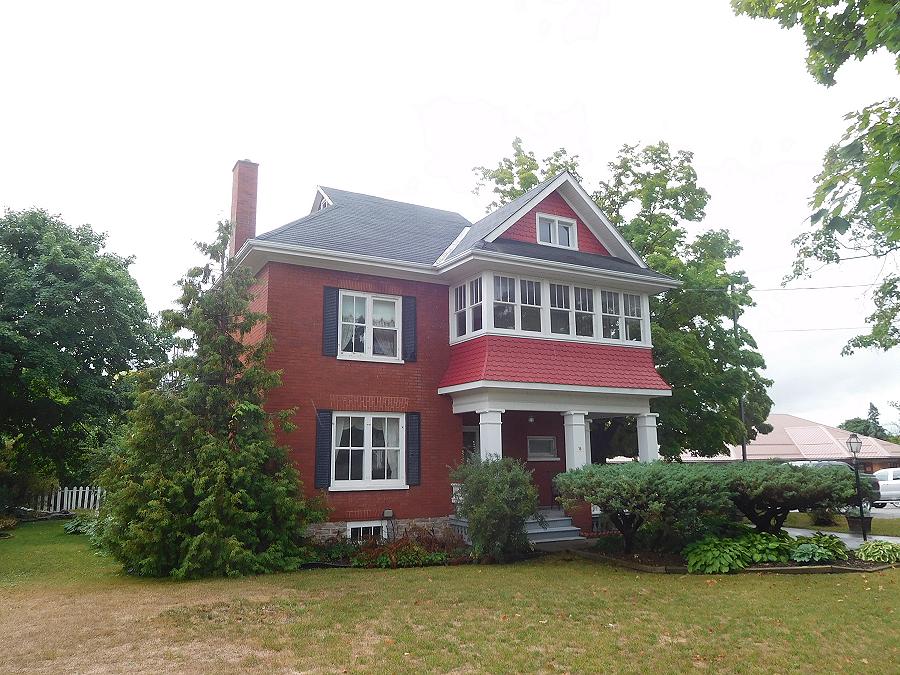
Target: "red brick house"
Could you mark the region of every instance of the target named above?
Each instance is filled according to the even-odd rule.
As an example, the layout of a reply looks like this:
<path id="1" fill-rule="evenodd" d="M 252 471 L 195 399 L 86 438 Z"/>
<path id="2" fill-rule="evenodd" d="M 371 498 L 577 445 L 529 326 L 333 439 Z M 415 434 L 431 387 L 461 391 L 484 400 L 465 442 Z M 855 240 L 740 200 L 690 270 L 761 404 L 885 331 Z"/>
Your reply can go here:
<path id="1" fill-rule="evenodd" d="M 238 263 L 249 267 L 260 281 L 254 307 L 269 317 L 257 334 L 275 338 L 269 367 L 283 371 L 283 385 L 269 395 L 273 409 L 296 408 L 297 431 L 283 435 L 309 492 L 323 491 L 332 510 L 328 533 L 366 534 L 389 523 L 400 527 L 409 522 L 446 523 L 452 509 L 449 470 L 463 460 L 464 448 L 487 456 L 500 453 L 520 459 L 533 471 L 543 506 L 553 506 L 552 476 L 591 461 L 590 426 L 593 418 L 636 416 L 640 459 L 657 458 L 656 415 L 649 410 L 652 397 L 671 395 L 668 384 L 657 374 L 652 360 L 648 297 L 679 283 L 648 268 L 567 172 L 542 182 L 522 196 L 474 223 L 455 213 L 324 187 L 317 188 L 309 215 L 266 233 L 256 234 L 257 164 L 242 160 L 234 167 L 231 250 Z"/>

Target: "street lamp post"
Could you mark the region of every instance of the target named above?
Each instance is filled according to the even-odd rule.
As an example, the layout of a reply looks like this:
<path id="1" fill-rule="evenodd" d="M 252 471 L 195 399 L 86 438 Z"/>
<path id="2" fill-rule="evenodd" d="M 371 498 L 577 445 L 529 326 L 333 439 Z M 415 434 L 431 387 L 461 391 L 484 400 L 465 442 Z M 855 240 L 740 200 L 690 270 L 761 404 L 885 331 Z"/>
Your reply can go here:
<path id="1" fill-rule="evenodd" d="M 863 542 L 867 541 L 865 521 L 858 464 L 858 456 L 860 452 L 862 443 L 857 434 L 852 433 L 846 441 L 846 445 L 853 458 L 856 485 L 857 501 L 859 509 L 860 522 L 862 530 Z"/>

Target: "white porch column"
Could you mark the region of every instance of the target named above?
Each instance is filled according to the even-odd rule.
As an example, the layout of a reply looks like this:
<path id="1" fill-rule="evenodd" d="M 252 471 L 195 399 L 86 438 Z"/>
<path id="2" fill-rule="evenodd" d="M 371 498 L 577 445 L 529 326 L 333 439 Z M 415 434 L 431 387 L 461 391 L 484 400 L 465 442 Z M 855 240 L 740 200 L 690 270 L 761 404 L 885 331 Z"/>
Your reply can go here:
<path id="1" fill-rule="evenodd" d="M 566 464 L 566 470 L 577 469 L 591 462 L 586 454 L 586 411 L 570 411 L 561 413 L 564 419 Z"/>
<path id="2" fill-rule="evenodd" d="M 657 438 L 657 419 L 659 415 L 656 413 L 646 413 L 637 416 L 637 433 L 639 461 L 644 462 L 651 462 L 659 459 L 659 446 Z"/>
<path id="3" fill-rule="evenodd" d="M 480 417 L 480 454 L 482 461 L 492 457 L 498 457 L 502 456 L 502 415 L 505 411 L 500 409 L 477 410 Z"/>
<path id="4" fill-rule="evenodd" d="M 591 432 L 591 422 L 590 418 L 585 417 L 585 454 L 586 464 L 592 464 L 592 455 Z"/>

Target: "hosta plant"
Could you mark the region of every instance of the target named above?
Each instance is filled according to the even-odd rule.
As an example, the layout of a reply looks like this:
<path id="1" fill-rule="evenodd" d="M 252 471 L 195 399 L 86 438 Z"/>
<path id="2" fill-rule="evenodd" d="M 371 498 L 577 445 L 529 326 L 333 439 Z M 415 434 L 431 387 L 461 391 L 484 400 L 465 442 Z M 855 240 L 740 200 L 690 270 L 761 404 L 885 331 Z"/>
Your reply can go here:
<path id="1" fill-rule="evenodd" d="M 802 564 L 828 563 L 834 560 L 833 553 L 828 549 L 818 544 L 811 541 L 805 541 L 798 544 L 795 548 L 792 554 L 791 559 L 796 562 Z"/>
<path id="2" fill-rule="evenodd" d="M 816 532 L 813 536 L 808 538 L 808 540 L 828 550 L 832 555 L 832 560 L 839 561 L 845 561 L 849 559 L 848 550 L 844 542 L 838 537 L 832 534 L 828 534 L 821 532 Z"/>
<path id="3" fill-rule="evenodd" d="M 689 572 L 694 573 L 719 574 L 742 570 L 752 561 L 751 555 L 746 546 L 740 540 L 714 537 L 708 537 L 690 544 L 684 548 L 683 553 L 688 564 Z"/>
<path id="4" fill-rule="evenodd" d="M 790 560 L 794 545 L 792 538 L 784 532 L 778 535 L 754 532 L 745 535 L 738 540 L 747 550 L 753 563 L 778 562 L 786 562 Z"/>
<path id="5" fill-rule="evenodd" d="M 856 551 L 856 557 L 860 560 L 871 562 L 888 563 L 900 563 L 900 544 L 885 541 L 875 540 L 871 540 L 862 544 Z"/>

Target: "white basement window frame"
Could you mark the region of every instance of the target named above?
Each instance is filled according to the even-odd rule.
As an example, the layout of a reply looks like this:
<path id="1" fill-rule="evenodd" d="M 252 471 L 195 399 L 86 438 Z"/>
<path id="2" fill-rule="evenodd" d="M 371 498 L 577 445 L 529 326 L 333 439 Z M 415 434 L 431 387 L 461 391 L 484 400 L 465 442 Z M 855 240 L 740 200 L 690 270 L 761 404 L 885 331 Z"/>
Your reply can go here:
<path id="1" fill-rule="evenodd" d="M 544 213 L 537 213 L 535 218 L 536 234 L 536 241 L 543 245 L 552 246 L 561 248 L 578 250 L 577 237 L 577 222 L 572 219 Z"/>
<path id="2" fill-rule="evenodd" d="M 348 521 L 346 524 L 346 538 L 351 541 L 360 542 L 372 539 L 381 540 L 385 539 L 386 527 L 385 521 L 381 520 L 373 520 L 369 521 Z"/>
<path id="3" fill-rule="evenodd" d="M 332 414 L 331 491 L 409 489 L 406 483 L 405 432 L 405 413 L 336 412 Z"/>
<path id="4" fill-rule="evenodd" d="M 401 349 L 402 341 L 402 299 L 398 296 L 370 293 L 341 289 L 339 296 L 338 319 L 339 323 L 338 336 L 338 359 L 402 363 Z"/>
<path id="5" fill-rule="evenodd" d="M 557 438 L 553 436 L 527 436 L 527 461 L 558 461 Z"/>

